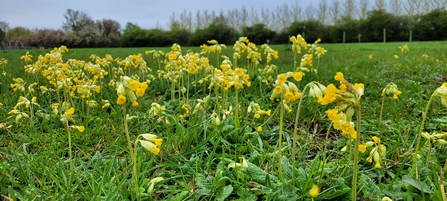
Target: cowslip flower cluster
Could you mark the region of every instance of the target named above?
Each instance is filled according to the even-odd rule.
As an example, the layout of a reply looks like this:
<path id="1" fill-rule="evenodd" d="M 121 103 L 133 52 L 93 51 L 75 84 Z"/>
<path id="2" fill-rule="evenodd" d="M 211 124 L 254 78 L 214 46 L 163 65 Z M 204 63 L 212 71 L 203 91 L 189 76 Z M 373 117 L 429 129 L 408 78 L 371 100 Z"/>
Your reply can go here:
<path id="1" fill-rule="evenodd" d="M 307 43 L 303 37 L 299 34 L 295 37 L 295 36 L 290 37 L 289 39 L 292 43 L 292 51 L 297 54 L 301 54 L 301 51 L 302 49 L 307 50 Z"/>
<path id="2" fill-rule="evenodd" d="M 354 124 L 351 120 L 354 113 L 354 107 L 359 107 L 360 103 L 360 99 L 364 92 L 364 84 L 352 84 L 345 80 L 343 73 L 337 72 L 333 78 L 341 83 L 338 89 L 334 84 L 329 84 L 326 88 L 315 85 L 313 95 L 314 93 L 317 98 L 316 102 L 322 105 L 326 105 L 334 102 L 337 106 L 333 109 L 327 110 L 326 113 L 333 124 L 334 129 L 341 130 L 343 135 L 349 134 L 353 140 L 358 136 L 354 128 Z M 324 96 L 320 95 L 324 90 Z"/>
<path id="3" fill-rule="evenodd" d="M 289 72 L 281 74 L 277 75 L 277 80 L 275 81 L 275 85 L 271 96 L 270 99 L 273 100 L 279 96 L 283 102 L 280 104 L 284 104 L 284 107 L 289 114 L 293 110 L 287 105 L 295 101 L 301 97 L 302 93 L 300 92 L 295 84 L 286 80 L 290 77 L 292 77 L 297 81 L 301 81 L 303 75 L 302 72 Z"/>
<path id="4" fill-rule="evenodd" d="M 440 96 L 439 97 L 441 98 L 441 102 L 446 108 L 447 106 L 447 82 L 445 82 L 439 87 L 438 87 L 432 95 L 434 97 Z"/>
<path id="5" fill-rule="evenodd" d="M 359 145 L 359 151 L 364 152 L 365 152 L 367 148 L 372 147 L 373 147 L 371 150 L 367 159 L 366 158 L 367 162 L 372 163 L 374 160 L 375 166 L 375 168 L 381 168 L 382 166 L 382 161 L 384 157 L 385 159 L 386 153 L 386 147 L 385 145 L 380 143 L 380 139 L 378 137 L 374 136 L 372 137 L 372 141 L 369 141 L 362 145 Z"/>
<path id="6" fill-rule="evenodd" d="M 145 133 L 147 134 L 140 134 L 137 138 L 137 143 L 138 141 L 143 148 L 144 148 L 148 151 L 156 155 L 158 155 L 160 151 L 160 148 L 159 148 L 162 144 L 163 140 L 162 138 L 158 138 L 158 136 L 153 134 Z M 145 139 L 143 140 L 138 138 L 141 138 L 140 137 Z"/>
<path id="7" fill-rule="evenodd" d="M 148 85 L 146 82 L 140 82 L 131 78 L 127 76 L 122 76 L 117 88 L 117 92 L 118 96 L 116 103 L 119 105 L 124 105 L 126 102 L 128 98 L 134 108 L 138 106 L 138 102 L 136 101 L 137 97 L 139 97 L 143 96 L 146 89 L 147 89 Z"/>
<path id="8" fill-rule="evenodd" d="M 403 53 L 407 53 L 409 50 L 409 49 L 408 45 L 403 45 L 405 46 L 399 46 L 400 51 Z"/>
<path id="9" fill-rule="evenodd" d="M 254 102 L 251 102 L 248 107 L 247 112 L 249 114 L 253 113 L 254 114 L 254 118 L 258 119 L 262 116 L 260 115 L 265 115 L 270 116 L 271 114 L 271 110 L 263 110 L 261 109 L 259 104 Z"/>
<path id="10" fill-rule="evenodd" d="M 423 137 L 428 140 L 426 143 L 426 144 L 431 143 L 437 145 L 447 145 L 447 141 L 443 138 L 447 138 L 447 132 L 442 133 L 436 132 L 430 134 L 426 132 L 423 132 L 421 133 L 422 137 Z"/>
<path id="11" fill-rule="evenodd" d="M 398 96 L 403 93 L 399 90 L 398 89 L 397 85 L 391 82 L 391 83 L 388 84 L 382 91 L 381 96 L 390 95 L 392 94 L 393 95 L 393 99 L 398 99 Z"/>

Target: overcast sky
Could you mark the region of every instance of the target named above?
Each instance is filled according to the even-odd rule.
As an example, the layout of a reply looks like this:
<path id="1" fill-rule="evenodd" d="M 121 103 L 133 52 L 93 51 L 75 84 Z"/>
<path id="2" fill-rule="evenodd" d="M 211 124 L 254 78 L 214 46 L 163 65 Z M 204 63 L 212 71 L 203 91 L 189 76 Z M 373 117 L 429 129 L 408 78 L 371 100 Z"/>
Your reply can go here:
<path id="1" fill-rule="evenodd" d="M 19 26 L 31 29 L 40 28 L 61 29 L 62 25 L 65 20 L 64 15 L 68 9 L 85 12 L 94 20 L 111 19 L 119 22 L 123 29 L 128 22 L 134 23 L 143 28 L 148 29 L 155 28 L 158 23 L 162 28 L 167 29 L 169 18 L 174 11 L 178 16 L 185 9 L 192 12 L 193 17 L 198 10 L 202 11 L 206 10 L 210 11 L 214 10 L 218 13 L 221 8 L 225 11 L 236 8 L 241 8 L 244 4 L 247 10 L 255 9 L 268 8 L 271 13 L 279 6 L 286 4 L 291 5 L 298 2 L 303 10 L 312 2 L 313 6 L 317 7 L 319 1 L 311 0 L 3 0 L 0 7 L 0 20 L 9 23 L 10 29 Z"/>

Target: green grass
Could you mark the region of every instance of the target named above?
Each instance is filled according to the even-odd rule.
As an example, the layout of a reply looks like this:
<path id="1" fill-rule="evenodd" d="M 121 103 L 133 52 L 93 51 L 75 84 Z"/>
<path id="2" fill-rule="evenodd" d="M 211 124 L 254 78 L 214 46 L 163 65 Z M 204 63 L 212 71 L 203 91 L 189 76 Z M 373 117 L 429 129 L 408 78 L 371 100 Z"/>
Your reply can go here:
<path id="1" fill-rule="evenodd" d="M 161 50 L 168 52 L 171 48 L 100 48 L 96 49 L 70 49 L 63 57 L 65 63 L 69 59 L 90 61 L 89 56 L 93 54 L 103 58 L 107 54 L 124 59 L 128 56 L 141 53 L 154 76 L 144 96 L 138 99 L 140 106 L 135 108 L 128 107 L 127 114 L 139 117 L 128 122 L 132 140 L 141 133 L 153 133 L 164 139 L 160 155 L 153 155 L 138 146 L 137 166 L 139 176 L 140 198 L 144 200 L 310 200 L 309 191 L 313 184 L 318 184 L 322 191 L 316 199 L 341 200 L 350 198 L 352 174 L 352 166 L 348 154 L 340 151 L 349 141 L 340 132 L 330 128 L 330 122 L 324 111 L 335 107 L 317 105 L 306 93 L 301 108 L 298 129 L 297 157 L 294 165 L 291 158 L 292 137 L 297 103 L 292 103 L 293 112 L 284 114 L 283 156 L 282 161 L 285 182 L 279 182 L 277 151 L 279 127 L 279 111 L 275 111 L 279 104 L 269 99 L 274 85 L 260 85 L 256 72 L 250 75 L 251 86 L 240 90 L 241 116 L 241 130 L 234 130 L 233 117 L 227 114 L 224 120 L 222 115 L 229 106 L 235 106 L 234 87 L 229 90 L 227 102 L 216 100 L 214 93 L 207 90 L 208 85 L 185 84 L 189 89 L 188 103 L 192 107 L 190 115 L 184 121 L 178 117 L 186 111 L 180 107 L 186 100 L 177 89 L 173 100 L 166 80 L 156 78 L 158 68 L 151 55 L 144 55 L 146 50 Z M 83 125 L 87 129 L 82 133 L 72 130 L 73 158 L 74 169 L 70 169 L 67 131 L 59 115 L 51 115 L 51 103 L 58 102 L 55 93 L 50 96 L 35 88 L 35 92 L 16 92 L 11 89 L 12 78 L 22 77 L 27 83 L 25 88 L 37 80 L 41 86 L 50 86 L 45 78 L 27 73 L 23 67 L 25 63 L 19 59 L 26 51 L 0 51 L 0 58 L 8 59 L 8 64 L 0 67 L 0 103 L 4 104 L 0 109 L 0 123 L 9 128 L 0 128 L 0 195 L 6 200 L 136 200 L 132 174 L 132 163 L 128 150 L 123 124 L 122 107 L 116 104 L 116 88 L 107 86 L 109 80 L 119 80 L 109 76 L 105 78 L 100 91 L 91 97 L 98 102 L 99 107 L 87 109 L 81 98 L 74 99 L 76 125 Z M 411 174 L 412 156 L 424 109 L 432 93 L 447 80 L 447 42 L 415 42 L 402 43 L 320 44 L 328 51 L 319 62 L 314 58 L 314 68 L 318 68 L 318 74 L 306 73 L 301 82 L 295 82 L 300 91 L 310 81 L 317 81 L 327 86 L 330 82 L 338 86 L 334 78 L 335 72 L 343 72 L 346 81 L 365 84 L 365 93 L 362 99 L 361 142 L 371 141 L 371 136 L 378 136 L 388 149 L 381 170 L 366 161 L 370 151 L 359 154 L 358 199 L 363 200 L 370 196 L 375 201 L 387 196 L 395 200 L 442 200 L 441 187 L 446 184 L 446 145 L 428 147 L 423 137 L 418 164 L 418 178 Z M 16 105 L 20 95 L 29 98 L 36 95 L 39 105 L 34 109 L 50 115 L 47 119 L 36 114 L 32 119 L 23 118 L 15 124 L 15 116 L 7 114 Z M 447 111 L 437 97 L 431 105 L 424 131 L 431 133 L 447 131 Z M 293 70 L 293 55 L 290 45 L 271 45 L 272 49 L 279 50 L 279 59 L 272 61 L 281 73 Z M 397 100 L 387 97 L 383 113 L 382 124 L 378 124 L 382 89 L 390 82 L 394 82 L 402 93 Z M 245 113 L 251 101 L 258 103 L 263 110 L 272 109 L 271 119 L 266 116 L 256 119 Z M 148 114 L 153 102 L 166 107 L 165 112 L 157 117 Z M 203 100 L 209 93 L 211 97 L 196 114 L 191 113 L 199 99 Z M 163 181 L 156 183 L 153 193 L 148 194 L 149 181 L 156 177 L 164 177 Z M 242 163 L 242 157 L 249 163 L 246 169 L 228 168 L 232 162 Z M 34 63 L 39 55 L 45 55 L 49 50 L 30 50 Z M 112 105 L 109 109 L 101 109 L 101 99 L 109 100 Z M 200 53 L 200 47 L 182 47 L 184 55 L 188 50 Z M 229 45 L 222 53 L 232 59 L 233 49 Z M 217 67 L 215 53 L 209 55 L 211 65 Z M 410 47 L 405 55 L 397 48 L 406 44 Z M 242 58 L 238 63 L 238 67 L 246 67 L 247 61 Z M 258 68 L 264 68 L 266 59 L 264 54 Z M 214 125 L 212 119 L 219 115 L 220 125 Z M 191 81 L 198 81 L 203 75 L 190 76 Z M 263 132 L 258 132 L 255 128 L 265 122 Z M 132 69 L 127 75 L 132 75 L 141 71 Z M 326 153 L 324 148 L 326 136 L 328 140 Z M 214 106 L 218 101 L 223 107 Z M 120 67 L 114 62 L 112 67 Z M 429 154 L 431 159 L 425 164 Z M 264 53 L 258 44 L 259 52 Z M 438 182 L 441 176 L 443 183 Z"/>

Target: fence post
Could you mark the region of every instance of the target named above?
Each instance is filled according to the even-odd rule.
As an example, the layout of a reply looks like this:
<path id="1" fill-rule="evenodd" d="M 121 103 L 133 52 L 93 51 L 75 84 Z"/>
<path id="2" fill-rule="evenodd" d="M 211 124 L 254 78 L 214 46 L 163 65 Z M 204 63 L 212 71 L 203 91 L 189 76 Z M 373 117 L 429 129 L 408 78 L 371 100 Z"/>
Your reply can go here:
<path id="1" fill-rule="evenodd" d="M 361 41 L 361 34 L 359 32 L 358 37 L 358 43 L 362 42 Z"/>
<path id="2" fill-rule="evenodd" d="M 409 42 L 412 42 L 412 30 L 410 30 L 409 33 Z"/>
<path id="3" fill-rule="evenodd" d="M 386 30 L 384 27 L 383 32 L 383 42 L 386 43 Z"/>
<path id="4" fill-rule="evenodd" d="M 343 33 L 343 43 L 345 43 L 346 34 L 344 30 Z"/>

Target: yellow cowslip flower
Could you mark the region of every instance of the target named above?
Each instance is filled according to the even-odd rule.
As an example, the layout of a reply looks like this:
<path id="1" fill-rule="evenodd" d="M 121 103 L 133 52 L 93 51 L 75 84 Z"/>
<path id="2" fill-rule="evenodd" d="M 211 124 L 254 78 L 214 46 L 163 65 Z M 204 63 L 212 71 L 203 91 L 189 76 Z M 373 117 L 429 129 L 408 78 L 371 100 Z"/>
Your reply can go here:
<path id="1" fill-rule="evenodd" d="M 382 91 L 381 96 L 389 95 L 393 94 L 393 99 L 398 99 L 398 96 L 403 93 L 399 90 L 398 89 L 397 85 L 391 82 L 392 83 L 387 84 L 387 85 Z"/>
<path id="2" fill-rule="evenodd" d="M 399 56 L 398 55 L 394 55 L 394 59 L 399 59 Z"/>
<path id="3" fill-rule="evenodd" d="M 366 150 L 367 146 L 363 144 L 361 144 L 358 146 L 358 150 L 362 153 L 366 152 Z"/>
<path id="4" fill-rule="evenodd" d="M 334 77 L 335 80 L 342 82 L 344 80 L 344 76 L 343 73 L 339 72 L 338 71 Z"/>
<path id="5" fill-rule="evenodd" d="M 336 99 L 337 88 L 333 84 L 329 84 L 326 88 L 326 91 L 324 97 L 318 99 L 317 102 L 322 105 L 326 105 L 335 101 Z"/>
<path id="6" fill-rule="evenodd" d="M 287 77 L 286 74 L 279 74 L 277 77 L 277 79 L 279 83 L 279 84 L 283 84 L 287 81 Z"/>
<path id="7" fill-rule="evenodd" d="M 377 136 L 373 136 L 372 138 L 375 143 L 379 143 L 380 141 L 380 140 Z"/>
<path id="8" fill-rule="evenodd" d="M 78 131 L 82 132 L 81 133 L 85 131 L 85 127 L 83 126 L 79 126 L 77 127 Z"/>
<path id="9" fill-rule="evenodd" d="M 312 185 L 312 187 L 309 192 L 309 195 L 313 198 L 317 197 L 320 191 L 319 187 L 317 186 L 319 185 L 314 185 L 316 184 Z"/>
<path id="10" fill-rule="evenodd" d="M 254 119 L 255 118 L 259 119 L 261 116 L 259 113 L 257 113 L 254 115 Z"/>
<path id="11" fill-rule="evenodd" d="M 66 114 L 70 116 L 74 114 L 75 109 L 72 107 L 70 109 L 66 111 Z"/>
<path id="12" fill-rule="evenodd" d="M 297 81 L 301 81 L 302 80 L 303 74 L 302 72 L 296 72 L 293 74 L 293 78 Z"/>
<path id="13" fill-rule="evenodd" d="M 162 145 L 163 139 L 157 137 L 156 135 L 152 134 L 140 134 L 138 137 L 142 137 L 147 140 L 139 140 L 137 137 L 137 142 L 138 140 L 140 143 L 145 149 L 154 154 L 157 155 L 159 154 L 160 150 L 158 147 Z"/>
<path id="14" fill-rule="evenodd" d="M 138 105 L 139 105 L 137 101 L 133 101 L 132 104 L 133 107 L 138 107 Z"/>
<path id="15" fill-rule="evenodd" d="M 255 129 L 259 132 L 262 132 L 263 129 L 262 126 L 259 126 Z"/>
<path id="16" fill-rule="evenodd" d="M 122 105 L 125 104 L 126 100 L 126 97 L 124 95 L 120 94 L 116 102 L 118 105 Z"/>
<path id="17" fill-rule="evenodd" d="M 433 96 L 440 96 L 441 100 L 441 102 L 446 108 L 447 106 L 447 82 L 444 82 L 441 86 L 437 88 L 433 94 Z"/>
<path id="18" fill-rule="evenodd" d="M 368 59 L 372 60 L 373 59 L 373 55 L 371 53 L 369 56 L 368 54 Z"/>
<path id="19" fill-rule="evenodd" d="M 375 169 L 376 168 L 380 169 L 382 167 L 380 163 L 378 161 L 375 165 Z"/>

